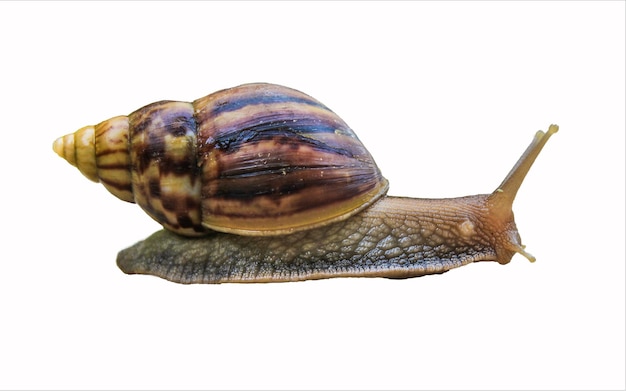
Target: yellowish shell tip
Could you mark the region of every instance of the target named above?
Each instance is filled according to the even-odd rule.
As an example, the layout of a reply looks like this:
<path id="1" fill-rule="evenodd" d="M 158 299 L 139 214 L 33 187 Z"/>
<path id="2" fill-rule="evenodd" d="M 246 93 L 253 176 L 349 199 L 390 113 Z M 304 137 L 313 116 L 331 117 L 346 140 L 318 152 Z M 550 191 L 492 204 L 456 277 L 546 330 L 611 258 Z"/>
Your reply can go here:
<path id="1" fill-rule="evenodd" d="M 64 158 L 64 146 L 63 137 L 60 137 L 56 139 L 53 144 L 53 149 L 56 154 L 63 158 Z"/>
<path id="2" fill-rule="evenodd" d="M 64 159 L 73 166 L 77 167 L 75 147 L 75 139 L 73 133 L 58 138 L 54 141 L 53 145 L 53 149 L 60 157 Z"/>
<path id="3" fill-rule="evenodd" d="M 53 150 L 70 164 L 78 168 L 82 174 L 92 181 L 99 182 L 97 171 L 95 151 L 95 130 L 93 126 L 86 126 L 73 133 L 68 134 L 55 140 L 53 144 Z"/>

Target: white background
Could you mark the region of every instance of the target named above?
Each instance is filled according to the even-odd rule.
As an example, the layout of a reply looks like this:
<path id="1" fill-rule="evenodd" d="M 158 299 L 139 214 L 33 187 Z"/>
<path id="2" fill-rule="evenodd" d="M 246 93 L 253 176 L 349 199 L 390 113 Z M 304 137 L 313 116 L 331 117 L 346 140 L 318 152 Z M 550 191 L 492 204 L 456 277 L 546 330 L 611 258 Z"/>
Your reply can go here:
<path id="1" fill-rule="evenodd" d="M 2 241 L 0 264 L 0 388 L 216 388 L 503 389 L 507 388 L 624 389 L 625 354 L 624 153 L 625 79 L 624 2 L 522 2 L 282 3 L 0 3 L 0 66 Z M 161 99 L 192 100 L 222 88 L 262 80 L 297 88 L 324 102 L 355 129 L 391 183 L 390 194 L 419 197 L 448 197 L 490 192 L 499 184 L 537 130 L 557 122 L 562 130 L 549 141 L 521 189 L 514 208 L 522 239 L 538 260 L 534 265 L 518 254 L 506 267 L 493 263 L 472 264 L 441 275 L 406 280 L 344 279 L 278 284 L 177 285 L 151 276 L 126 276 L 115 266 L 116 253 L 160 228 L 137 207 L 117 200 L 55 155 L 50 146 L 56 137 Z"/>

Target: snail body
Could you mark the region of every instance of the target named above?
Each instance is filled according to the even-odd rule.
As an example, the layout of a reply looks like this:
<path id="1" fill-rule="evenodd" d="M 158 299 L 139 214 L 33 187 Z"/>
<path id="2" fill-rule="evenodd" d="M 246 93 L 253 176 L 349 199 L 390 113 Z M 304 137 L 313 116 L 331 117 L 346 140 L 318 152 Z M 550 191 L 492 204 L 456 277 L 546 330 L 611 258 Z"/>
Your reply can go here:
<path id="1" fill-rule="evenodd" d="M 517 252 L 535 261 L 524 249 L 513 218 L 512 203 L 525 175 L 548 139 L 559 128 L 552 124 L 546 133 L 540 131 L 501 185 L 491 194 L 444 199 L 419 199 L 386 196 L 388 185 L 370 154 L 343 120 L 317 100 L 296 90 L 271 84 L 248 84 L 214 93 L 190 103 L 167 101 L 153 103 L 125 116 L 116 117 L 57 139 L 52 148 L 92 180 L 102 182 L 108 190 L 122 200 L 137 203 L 166 229 L 118 253 L 118 266 L 128 274 L 149 274 L 182 283 L 265 282 L 360 276 L 402 278 L 438 273 L 476 261 L 495 261 L 506 265 Z"/>

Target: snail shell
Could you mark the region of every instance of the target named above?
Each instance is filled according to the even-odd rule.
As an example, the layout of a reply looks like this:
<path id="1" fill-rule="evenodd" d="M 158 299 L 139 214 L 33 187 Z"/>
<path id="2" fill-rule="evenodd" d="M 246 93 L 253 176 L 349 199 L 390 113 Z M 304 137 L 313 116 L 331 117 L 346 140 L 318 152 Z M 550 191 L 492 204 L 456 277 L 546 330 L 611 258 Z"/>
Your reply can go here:
<path id="1" fill-rule="evenodd" d="M 154 219 L 168 229 L 182 235 L 193 236 L 203 235 L 212 230 L 248 235 L 279 235 L 312 228 L 350 217 L 373 203 L 387 192 L 388 184 L 370 154 L 347 124 L 327 107 L 306 94 L 286 87 L 269 84 L 249 84 L 216 92 L 193 102 L 162 101 L 145 106 L 127 116 L 118 116 L 57 139 L 53 149 L 90 179 L 99 182 L 120 199 L 138 204 Z"/>
<path id="2" fill-rule="evenodd" d="M 122 200 L 138 203 L 148 214 L 166 228 L 118 254 L 117 264 L 125 273 L 154 275 L 179 283 L 261 282 L 290 281 L 336 277 L 378 277 L 401 278 L 440 273 L 472 262 L 491 261 L 506 265 L 516 252 L 534 261 L 534 257 L 525 251 L 513 217 L 512 205 L 518 190 L 534 161 L 551 135 L 557 132 L 559 126 L 551 125 L 547 132 L 539 131 L 502 183 L 493 193 L 444 199 L 423 199 L 386 196 L 388 185 L 370 154 L 343 120 L 315 99 L 296 90 L 269 84 L 248 84 L 214 93 L 190 103 L 169 101 L 156 102 L 125 116 L 115 117 L 57 139 L 53 149 L 93 181 L 102 182 L 108 190 Z"/>

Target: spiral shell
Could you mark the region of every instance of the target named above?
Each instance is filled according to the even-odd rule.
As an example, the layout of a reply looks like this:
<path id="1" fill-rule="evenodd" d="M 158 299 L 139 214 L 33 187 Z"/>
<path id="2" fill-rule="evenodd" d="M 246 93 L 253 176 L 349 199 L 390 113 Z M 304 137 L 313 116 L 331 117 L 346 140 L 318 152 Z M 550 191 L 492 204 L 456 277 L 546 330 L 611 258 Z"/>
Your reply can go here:
<path id="1" fill-rule="evenodd" d="M 166 228 L 182 235 L 199 236 L 212 230 L 248 235 L 278 235 L 312 228 L 347 218 L 367 207 L 386 193 L 388 184 L 370 154 L 343 120 L 317 100 L 297 90 L 270 84 L 248 84 L 216 92 L 192 102 L 162 101 L 150 104 L 126 116 L 118 116 L 57 139 L 53 146 L 54 150 L 91 180 L 102 183 L 110 192 L 122 200 L 137 203 L 154 219 Z"/>

